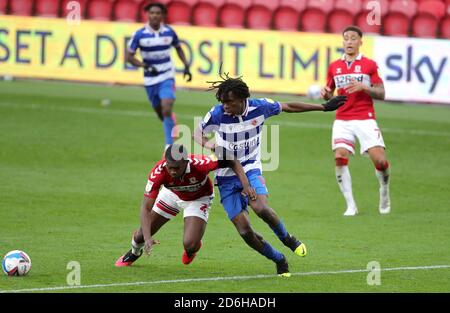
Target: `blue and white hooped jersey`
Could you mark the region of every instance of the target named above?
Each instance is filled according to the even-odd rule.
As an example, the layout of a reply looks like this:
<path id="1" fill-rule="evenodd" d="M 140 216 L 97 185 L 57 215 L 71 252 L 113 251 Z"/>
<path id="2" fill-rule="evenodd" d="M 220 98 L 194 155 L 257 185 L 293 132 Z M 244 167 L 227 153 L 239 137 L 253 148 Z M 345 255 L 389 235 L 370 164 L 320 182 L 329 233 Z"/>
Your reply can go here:
<path id="1" fill-rule="evenodd" d="M 257 169 L 262 172 L 261 155 L 260 143 L 261 143 L 262 128 L 265 120 L 270 117 L 278 114 L 282 111 L 280 103 L 266 98 L 258 99 L 250 98 L 246 100 L 246 107 L 244 113 L 238 117 L 224 112 L 223 104 L 219 104 L 212 108 L 205 116 L 200 125 L 204 135 L 215 132 L 215 139 L 218 146 L 226 149 L 227 153 L 233 154 L 238 158 L 246 172 Z M 234 171 L 230 168 L 221 168 L 216 171 L 216 175 L 219 182 L 227 177 L 235 177 Z"/>
<path id="2" fill-rule="evenodd" d="M 157 31 L 153 30 L 147 23 L 145 26 L 134 33 L 128 44 L 128 50 L 134 54 L 139 48 L 143 62 L 156 68 L 158 72 L 158 76 L 152 76 L 146 71 L 144 71 L 144 85 L 148 86 L 156 84 L 171 78 L 175 78 L 175 70 L 171 58 L 171 46 L 175 47 L 179 46 L 179 40 L 177 35 L 173 29 L 167 25 L 161 24 L 160 29 Z"/>

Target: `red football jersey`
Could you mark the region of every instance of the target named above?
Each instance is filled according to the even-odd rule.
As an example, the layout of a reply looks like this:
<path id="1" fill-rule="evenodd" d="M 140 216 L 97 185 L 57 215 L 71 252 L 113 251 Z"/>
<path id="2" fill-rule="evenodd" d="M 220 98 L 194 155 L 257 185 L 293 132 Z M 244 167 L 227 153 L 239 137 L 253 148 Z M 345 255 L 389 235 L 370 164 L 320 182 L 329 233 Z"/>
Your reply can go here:
<path id="1" fill-rule="evenodd" d="M 159 193 L 161 186 L 163 186 L 175 193 L 181 200 L 190 201 L 213 194 L 213 186 L 208 174 L 210 172 L 219 168 L 218 160 L 205 156 L 190 155 L 188 164 L 184 175 L 179 178 L 173 178 L 168 172 L 165 166 L 167 161 L 163 160 L 159 161 L 149 173 L 148 180 L 145 190 L 144 196 L 151 198 L 156 199 Z"/>
<path id="2" fill-rule="evenodd" d="M 369 86 L 376 84 L 384 83 L 378 74 L 378 67 L 375 61 L 365 57 L 360 54 L 354 61 L 350 63 L 346 62 L 344 56 L 340 59 L 330 64 L 327 76 L 327 85 L 328 87 L 337 89 L 338 95 L 348 95 L 348 101 L 336 111 L 336 119 L 341 120 L 356 120 L 375 119 L 375 114 L 372 97 L 363 91 L 347 94 L 344 88 L 346 86 L 350 83 L 352 78 Z"/>

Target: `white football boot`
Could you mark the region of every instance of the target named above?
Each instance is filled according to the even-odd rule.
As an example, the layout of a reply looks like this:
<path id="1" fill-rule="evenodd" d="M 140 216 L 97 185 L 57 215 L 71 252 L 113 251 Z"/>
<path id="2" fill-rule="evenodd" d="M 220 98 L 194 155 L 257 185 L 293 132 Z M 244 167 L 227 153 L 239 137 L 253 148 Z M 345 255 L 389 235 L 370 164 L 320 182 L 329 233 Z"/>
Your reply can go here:
<path id="1" fill-rule="evenodd" d="M 354 216 L 358 214 L 358 210 L 356 206 L 352 206 L 354 207 L 348 207 L 346 211 L 345 211 L 343 215 L 346 216 Z"/>

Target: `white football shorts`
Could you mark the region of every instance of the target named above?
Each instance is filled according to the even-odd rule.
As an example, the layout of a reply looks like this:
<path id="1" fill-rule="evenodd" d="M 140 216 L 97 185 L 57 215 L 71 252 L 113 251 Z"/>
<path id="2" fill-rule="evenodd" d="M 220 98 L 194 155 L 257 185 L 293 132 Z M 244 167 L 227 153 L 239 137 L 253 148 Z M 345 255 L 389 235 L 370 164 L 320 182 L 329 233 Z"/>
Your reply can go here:
<path id="1" fill-rule="evenodd" d="M 168 219 L 172 219 L 183 209 L 183 217 L 195 216 L 200 218 L 207 222 L 208 222 L 209 212 L 214 196 L 214 193 L 210 196 L 205 196 L 192 201 L 186 201 L 182 200 L 174 193 L 168 189 L 164 187 L 162 187 L 158 195 L 152 210 L 164 217 Z"/>
<path id="2" fill-rule="evenodd" d="M 333 125 L 332 136 L 332 149 L 333 151 L 338 148 L 344 148 L 348 150 L 353 154 L 355 154 L 355 139 L 358 139 L 360 146 L 360 154 L 366 154 L 368 149 L 378 146 L 385 148 L 385 146 L 381 131 L 378 126 L 376 120 L 372 119 L 368 119 L 366 120 L 335 120 Z"/>

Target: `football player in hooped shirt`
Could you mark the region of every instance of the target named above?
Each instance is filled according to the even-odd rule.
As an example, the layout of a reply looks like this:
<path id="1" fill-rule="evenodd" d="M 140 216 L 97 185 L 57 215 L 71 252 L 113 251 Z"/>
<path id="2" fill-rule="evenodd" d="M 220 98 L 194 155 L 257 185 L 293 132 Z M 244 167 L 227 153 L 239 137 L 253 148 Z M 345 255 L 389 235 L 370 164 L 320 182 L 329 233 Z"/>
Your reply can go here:
<path id="1" fill-rule="evenodd" d="M 326 100 L 332 98 L 335 89 L 341 95 L 347 95 L 348 99 L 345 105 L 337 110 L 332 132 L 332 148 L 334 152 L 336 167 L 336 176 L 340 189 L 344 196 L 347 206 L 344 216 L 355 216 L 358 212 L 357 206 L 353 197 L 351 178 L 348 167 L 349 155 L 355 153 L 355 139 L 359 140 L 361 154 L 368 154 L 374 164 L 376 177 L 378 178 L 380 186 L 379 193 L 380 197 L 379 210 L 380 214 L 388 214 L 390 210 L 389 181 L 390 174 L 389 165 L 385 153 L 385 146 L 381 131 L 376 122 L 373 104 L 373 99 L 384 100 L 385 91 L 382 79 L 378 76 L 378 68 L 376 62 L 361 55 L 359 51 L 362 44 L 362 32 L 358 27 L 350 26 L 343 31 L 344 56 L 338 60 L 330 64 L 328 71 L 327 84 L 321 91 L 322 97 Z"/>
<path id="2" fill-rule="evenodd" d="M 133 235 L 131 249 L 116 261 L 116 267 L 129 266 L 139 258 L 144 251 L 149 255 L 153 245 L 160 242 L 152 237 L 163 225 L 173 218 L 183 209 L 184 219 L 184 237 L 183 241 L 184 249 L 181 261 L 186 265 L 192 262 L 201 246 L 201 240 L 205 231 L 211 204 L 214 196 L 212 182 L 208 176 L 209 172 L 221 168 L 230 168 L 237 176 L 244 187 L 243 192 L 252 199 L 256 198 L 255 190 L 251 187 L 242 167 L 237 160 L 229 160 L 219 159 L 214 156 L 210 157 L 203 156 L 189 155 L 183 145 L 173 144 L 168 147 L 165 152 L 165 158 L 157 163 L 150 173 L 148 179 L 141 208 L 141 227 Z"/>
<path id="3" fill-rule="evenodd" d="M 216 98 L 220 103 L 211 109 L 206 115 L 203 121 L 195 131 L 194 137 L 197 142 L 208 149 L 223 151 L 222 155 L 234 155 L 241 163 L 251 184 L 255 188 L 257 195 L 256 199 L 249 199 L 243 196 L 241 192 L 243 187 L 234 173 L 226 169 L 220 169 L 215 173 L 221 198 L 221 202 L 228 216 L 245 242 L 252 248 L 275 263 L 277 272 L 281 276 L 286 277 L 290 276 L 287 260 L 283 254 L 275 249 L 259 234 L 254 231 L 251 227 L 247 209 L 248 199 L 250 205 L 257 215 L 269 225 L 284 245 L 300 256 L 305 256 L 307 252 L 304 244 L 287 232 L 285 226 L 272 208 L 268 204 L 268 192 L 262 175 L 261 152 L 260 148 L 262 129 L 265 119 L 283 112 L 296 113 L 311 111 L 334 111 L 345 102 L 346 96 L 338 96 L 321 105 L 316 105 L 298 102 L 282 103 L 268 99 L 258 99 L 250 98 L 249 88 L 241 78 L 230 78 L 226 73 L 222 81 L 214 82 L 211 89 L 217 89 Z M 211 133 L 215 134 L 215 143 L 211 143 L 206 136 Z"/>
<path id="4" fill-rule="evenodd" d="M 148 98 L 152 105 L 158 117 L 163 123 L 166 147 L 173 143 L 173 138 L 177 136 L 176 120 L 175 115 L 172 110 L 175 99 L 175 72 L 174 65 L 171 58 L 171 48 L 174 47 L 178 56 L 183 63 L 185 67 L 183 76 L 190 82 L 192 78 L 187 60 L 177 35 L 171 27 L 163 23 L 167 10 L 163 4 L 159 3 L 150 3 L 143 9 L 147 12 L 149 21 L 144 27 L 135 32 L 129 42 L 126 54 L 126 61 L 138 67 L 144 68 L 144 83 Z M 138 60 L 135 56 L 139 48 L 142 60 Z"/>

